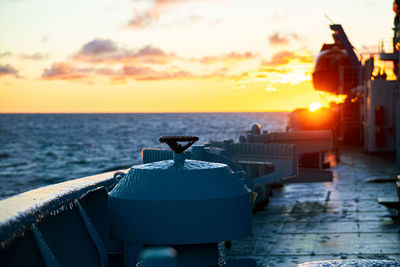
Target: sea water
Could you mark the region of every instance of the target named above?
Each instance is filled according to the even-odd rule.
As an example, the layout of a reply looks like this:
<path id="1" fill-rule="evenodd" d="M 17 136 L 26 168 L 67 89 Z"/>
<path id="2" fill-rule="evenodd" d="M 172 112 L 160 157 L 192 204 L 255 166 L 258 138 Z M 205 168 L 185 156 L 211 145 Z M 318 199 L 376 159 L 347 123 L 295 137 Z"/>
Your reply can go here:
<path id="1" fill-rule="evenodd" d="M 158 141 L 158 137 L 162 135 L 195 135 L 200 137 L 198 145 L 210 140 L 232 139 L 237 142 L 239 136 L 255 122 L 261 123 L 263 130 L 274 131 L 284 131 L 287 123 L 287 113 L 281 112 L 260 112 L 258 113 L 195 113 L 125 114 L 0 114 L 0 199 L 42 186 L 56 183 L 72 179 L 124 168 L 141 163 L 141 149 L 146 148 L 160 147 L 167 148 L 166 144 L 161 146 Z"/>

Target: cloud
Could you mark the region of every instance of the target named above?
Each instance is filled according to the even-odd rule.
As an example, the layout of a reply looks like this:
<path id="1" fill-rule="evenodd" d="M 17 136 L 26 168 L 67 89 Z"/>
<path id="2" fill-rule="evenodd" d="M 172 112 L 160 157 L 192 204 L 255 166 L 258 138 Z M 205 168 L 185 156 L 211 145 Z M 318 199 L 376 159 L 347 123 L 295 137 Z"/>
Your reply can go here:
<path id="1" fill-rule="evenodd" d="M 39 53 L 35 53 L 33 54 L 22 54 L 20 55 L 20 59 L 29 60 L 33 60 L 37 61 L 46 59 L 50 56 L 47 54 Z"/>
<path id="2" fill-rule="evenodd" d="M 295 55 L 293 52 L 289 51 L 282 51 L 273 55 L 271 59 L 268 64 L 273 65 L 284 65 L 289 63 L 290 61 L 290 60 L 294 59 Z"/>
<path id="3" fill-rule="evenodd" d="M 307 50 L 288 51 L 284 50 L 273 54 L 270 60 L 263 60 L 259 69 L 252 74 L 253 81 L 266 82 L 265 91 L 270 92 L 279 91 L 279 88 L 274 85 L 278 83 L 296 85 L 305 81 L 309 81 L 311 78 L 311 73 L 313 65 L 314 56 Z"/>
<path id="4" fill-rule="evenodd" d="M 142 29 L 147 27 L 154 21 L 158 19 L 160 15 L 160 11 L 158 9 L 154 8 L 155 9 L 148 10 L 141 14 L 136 10 L 134 10 L 134 17 L 129 21 L 127 25 L 132 28 L 138 29 Z"/>
<path id="5" fill-rule="evenodd" d="M 92 62 L 100 62 L 113 60 L 117 60 L 120 56 L 120 52 L 114 42 L 108 39 L 95 39 L 85 44 L 72 58 L 79 61 Z"/>
<path id="6" fill-rule="evenodd" d="M 213 55 L 196 58 L 183 57 L 172 53 L 167 53 L 162 49 L 151 45 L 147 45 L 134 49 L 124 47 L 109 39 L 95 39 L 86 43 L 74 54 L 63 62 L 59 62 L 44 70 L 42 75 L 42 79 L 53 80 L 57 79 L 93 81 L 97 79 L 104 79 L 112 81 L 126 81 L 130 80 L 143 81 L 148 81 L 174 79 L 216 79 L 229 80 L 237 82 L 261 81 L 271 77 L 270 73 L 282 75 L 290 72 L 293 66 L 289 62 L 302 63 L 308 59 L 309 55 L 303 51 L 282 51 L 277 53 L 268 61 L 262 61 L 260 55 L 249 51 L 239 52 L 234 51 L 218 55 Z"/>
<path id="7" fill-rule="evenodd" d="M 160 18 L 161 14 L 168 12 L 175 6 L 190 2 L 200 2 L 205 0 L 153 0 L 151 6 L 144 10 L 140 11 L 135 8 L 133 11 L 134 15 L 132 19 L 128 21 L 127 26 L 131 28 L 140 29 L 146 28 L 151 25 Z M 189 17 L 190 22 L 197 21 L 200 17 L 196 15 L 194 17 L 193 15 Z M 136 0 L 135 3 L 142 2 L 147 2 L 143 1 Z"/>
<path id="8" fill-rule="evenodd" d="M 138 62 L 138 63 L 161 64 L 166 64 L 177 57 L 173 54 L 169 54 L 158 48 L 148 45 L 135 50 L 129 49 L 125 49 L 120 47 L 112 41 L 108 39 L 96 39 L 89 42 L 82 47 L 72 58 L 73 59 L 78 61 L 94 63 L 107 63 L 111 64 L 128 63 Z"/>
<path id="9" fill-rule="evenodd" d="M 120 76 L 121 72 L 111 68 L 105 67 L 102 68 L 92 69 L 92 72 L 97 75 L 110 76 L 108 77 L 115 76 Z"/>
<path id="10" fill-rule="evenodd" d="M 77 80 L 92 81 L 99 78 L 105 78 L 114 81 L 125 82 L 129 80 L 144 81 L 154 81 L 161 80 L 182 79 L 228 79 L 238 81 L 249 79 L 249 73 L 232 74 L 228 74 L 229 69 L 223 68 L 207 73 L 194 73 L 183 69 L 171 66 L 168 66 L 162 69 L 155 69 L 151 67 L 140 65 L 125 65 L 117 68 L 105 67 L 98 68 L 94 65 L 84 68 L 79 68 L 67 62 L 61 62 L 57 63 L 54 63 L 51 67 L 44 70 L 42 75 L 42 79 L 49 80 Z"/>
<path id="11" fill-rule="evenodd" d="M 150 45 L 146 45 L 135 49 L 124 47 L 109 39 L 95 39 L 86 43 L 74 54 L 63 62 L 56 63 L 43 71 L 42 78 L 48 80 L 81 80 L 85 82 L 96 81 L 126 82 L 130 80 L 139 81 L 149 81 L 179 79 L 211 79 L 228 80 L 236 82 L 239 87 L 250 82 L 276 82 L 297 84 L 301 81 L 308 79 L 312 67 L 313 57 L 308 50 L 289 51 L 285 50 L 277 52 L 268 60 L 263 60 L 260 55 L 249 51 L 239 52 L 234 51 L 218 55 L 210 55 L 197 58 L 182 57 L 173 53 L 167 53 L 163 49 Z"/>
<path id="12" fill-rule="evenodd" d="M 268 37 L 269 43 L 273 45 L 287 45 L 289 42 L 289 38 L 286 36 L 282 36 L 278 33 L 275 32 L 274 34 Z"/>
<path id="13" fill-rule="evenodd" d="M 9 51 L 4 51 L 6 52 L 0 52 L 0 58 L 10 56 L 13 54 Z"/>
<path id="14" fill-rule="evenodd" d="M 130 55 L 130 58 L 137 59 L 142 62 L 144 63 L 159 64 L 165 64 L 169 61 L 175 58 L 176 58 L 174 54 L 168 54 L 161 50 L 161 49 L 153 47 L 149 45 L 147 45 L 138 50 L 137 52 Z"/>
<path id="15" fill-rule="evenodd" d="M 60 62 L 62 63 L 54 63 L 49 69 L 45 69 L 42 75 L 43 80 L 44 79 L 51 80 L 57 79 L 62 80 L 77 80 L 82 79 L 87 77 L 86 70 L 82 69 L 75 68 L 70 65 L 67 63 Z"/>
<path id="16" fill-rule="evenodd" d="M 111 40 L 107 39 L 96 39 L 92 41 L 91 41 L 84 45 L 80 51 L 81 54 L 88 55 L 95 55 L 108 53 L 117 51 L 117 47 L 116 46 Z"/>
<path id="17" fill-rule="evenodd" d="M 11 56 L 16 57 L 23 60 L 37 60 L 35 61 L 46 59 L 50 56 L 47 54 L 42 53 L 24 54 L 13 54 L 13 53 L 9 51 L 4 51 L 6 52 L 0 52 L 0 58 L 7 57 Z"/>
<path id="18" fill-rule="evenodd" d="M 306 63 L 311 63 L 313 62 L 312 58 L 310 54 L 302 54 L 296 53 L 292 51 L 281 51 L 276 53 L 272 56 L 272 57 L 270 61 L 264 61 L 263 64 L 264 65 L 268 66 L 273 65 L 285 65 L 295 60 Z"/>
<path id="19" fill-rule="evenodd" d="M 13 76 L 17 78 L 19 77 L 18 71 L 13 67 L 12 66 L 7 64 L 8 65 L 0 65 L 0 76 L 4 76 L 8 75 Z"/>
<path id="20" fill-rule="evenodd" d="M 206 56 L 199 58 L 187 58 L 181 57 L 173 53 L 168 53 L 157 47 L 151 45 L 147 45 L 135 49 L 123 48 L 111 40 L 107 39 L 95 39 L 83 45 L 81 49 L 71 57 L 72 61 L 93 64 L 106 64 L 115 65 L 119 64 L 130 65 L 142 64 L 149 65 L 164 65 L 171 64 L 176 61 L 190 63 L 197 63 L 203 65 L 213 65 L 222 64 L 229 65 L 243 61 L 259 59 L 259 56 L 249 51 L 245 52 L 232 52 L 220 55 Z"/>
<path id="21" fill-rule="evenodd" d="M 256 58 L 256 55 L 251 52 L 237 53 L 239 52 L 231 52 L 231 53 L 219 55 L 220 56 L 206 56 L 198 60 L 200 62 L 203 64 L 228 63 L 233 63 L 254 59 Z"/>
<path id="22" fill-rule="evenodd" d="M 268 37 L 269 43 L 274 46 L 288 45 L 291 40 L 300 40 L 300 37 L 295 33 L 283 34 L 277 33 L 279 32 L 274 32 L 273 34 Z"/>
<path id="23" fill-rule="evenodd" d="M 116 81 L 125 81 L 129 79 L 139 81 L 149 81 L 162 80 L 186 78 L 196 77 L 189 72 L 182 70 L 171 71 L 167 70 L 155 70 L 149 67 L 125 66 L 116 69 L 104 67 L 100 68 L 91 67 L 85 68 L 79 68 L 64 62 L 59 63 L 54 63 L 51 68 L 45 69 L 41 77 L 46 80 L 83 80 L 88 81 L 95 76 L 98 78 L 101 77 Z"/>
<path id="24" fill-rule="evenodd" d="M 148 26 L 154 21 L 158 20 L 162 12 L 163 12 L 167 10 L 172 6 L 178 4 L 186 2 L 187 0 L 156 0 L 152 1 L 154 2 L 153 6 L 146 10 L 141 14 L 138 10 L 134 9 L 134 18 L 129 21 L 128 24 L 129 27 L 138 28 L 136 29 L 144 28 Z"/>
<path id="25" fill-rule="evenodd" d="M 291 72 L 293 70 L 286 68 L 278 68 L 275 66 L 263 66 L 260 70 L 261 72 L 278 73 L 284 74 L 285 73 Z M 264 64 L 269 64 L 266 62 L 264 62 Z"/>
<path id="26" fill-rule="evenodd" d="M 181 70 L 173 72 L 159 71 L 155 71 L 154 69 L 147 67 L 143 67 L 125 66 L 123 69 L 124 76 L 127 77 L 133 78 L 136 80 L 140 81 L 161 80 L 172 79 L 187 78 L 192 77 L 194 76 L 190 73 L 186 71 Z"/>

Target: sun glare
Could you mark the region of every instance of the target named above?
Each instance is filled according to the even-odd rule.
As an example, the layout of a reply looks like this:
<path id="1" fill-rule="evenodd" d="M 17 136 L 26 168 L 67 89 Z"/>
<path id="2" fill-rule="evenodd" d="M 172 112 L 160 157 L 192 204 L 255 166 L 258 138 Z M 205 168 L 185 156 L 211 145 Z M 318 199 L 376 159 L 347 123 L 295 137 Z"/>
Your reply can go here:
<path id="1" fill-rule="evenodd" d="M 309 110 L 312 112 L 316 111 L 317 110 L 323 106 L 318 102 L 314 102 L 309 106 Z"/>

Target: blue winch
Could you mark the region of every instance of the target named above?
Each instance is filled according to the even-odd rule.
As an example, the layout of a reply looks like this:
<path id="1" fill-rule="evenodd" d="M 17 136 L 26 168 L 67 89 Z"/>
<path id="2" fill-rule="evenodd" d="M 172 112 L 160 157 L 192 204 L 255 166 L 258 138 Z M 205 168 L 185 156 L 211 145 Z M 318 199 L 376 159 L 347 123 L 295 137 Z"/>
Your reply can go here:
<path id="1" fill-rule="evenodd" d="M 246 237 L 252 233 L 252 214 L 251 191 L 244 183 L 243 174 L 239 172 L 234 173 L 227 165 L 194 160 L 185 160 L 184 151 L 199 139 L 193 136 L 166 136 L 159 139 L 160 143 L 167 143 L 174 152 L 174 159 L 133 166 L 109 194 L 111 217 L 111 238 L 130 244 L 142 244 L 146 246 L 156 245 L 171 246 L 178 251 L 178 266 L 213 266 L 218 264 L 218 242 Z M 183 147 L 179 142 L 188 142 Z"/>

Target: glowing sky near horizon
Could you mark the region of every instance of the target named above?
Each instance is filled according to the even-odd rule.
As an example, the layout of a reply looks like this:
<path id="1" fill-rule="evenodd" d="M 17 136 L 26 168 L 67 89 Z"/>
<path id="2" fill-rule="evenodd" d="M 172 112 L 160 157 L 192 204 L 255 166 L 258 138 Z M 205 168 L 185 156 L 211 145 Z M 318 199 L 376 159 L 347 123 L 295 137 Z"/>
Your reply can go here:
<path id="1" fill-rule="evenodd" d="M 68 1 L 40 0 L 0 0 L 0 112 L 193 112 L 291 110 L 297 107 L 306 107 L 317 100 L 326 106 L 331 98 L 313 91 L 311 80 L 313 62 L 323 43 L 331 41 L 329 21 L 324 17 L 325 13 L 337 23 L 342 24 L 352 43 L 361 54 L 377 52 L 378 40 L 392 37 L 393 18 L 392 1 L 386 0 L 325 1 L 318 0 L 296 1 L 247 0 L 133 0 L 109 1 L 102 0 Z"/>

